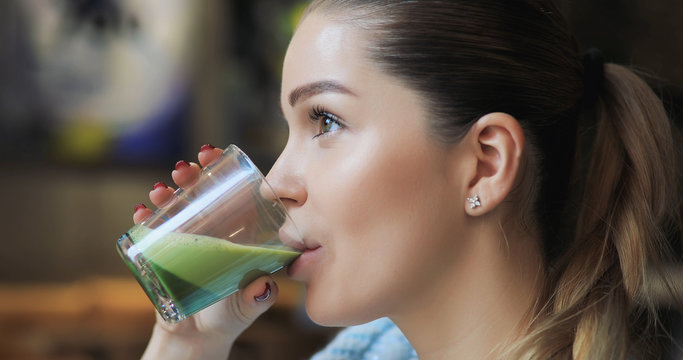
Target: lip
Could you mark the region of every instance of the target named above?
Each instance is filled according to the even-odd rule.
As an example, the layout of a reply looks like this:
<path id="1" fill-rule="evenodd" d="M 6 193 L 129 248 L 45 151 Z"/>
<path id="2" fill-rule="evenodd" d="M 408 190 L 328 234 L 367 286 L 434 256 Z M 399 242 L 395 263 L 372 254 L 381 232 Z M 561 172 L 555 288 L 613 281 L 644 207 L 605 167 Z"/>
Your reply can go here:
<path id="1" fill-rule="evenodd" d="M 304 281 L 310 277 L 312 270 L 313 265 L 317 260 L 321 252 L 322 246 L 317 246 L 313 247 L 304 249 L 301 255 L 287 268 L 287 272 L 288 276 L 295 280 Z"/>

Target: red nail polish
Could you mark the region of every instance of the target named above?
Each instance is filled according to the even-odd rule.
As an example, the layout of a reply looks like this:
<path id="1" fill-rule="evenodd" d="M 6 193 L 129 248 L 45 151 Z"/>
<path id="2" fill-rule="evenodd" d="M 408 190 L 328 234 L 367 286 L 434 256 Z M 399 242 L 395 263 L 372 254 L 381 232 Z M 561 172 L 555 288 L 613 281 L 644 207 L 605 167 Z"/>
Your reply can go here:
<path id="1" fill-rule="evenodd" d="M 211 150 L 215 149 L 215 146 L 214 146 L 210 144 L 206 144 L 204 145 L 200 148 L 200 152 L 206 151 L 207 150 Z"/>
<path id="2" fill-rule="evenodd" d="M 141 204 L 137 204 L 134 208 L 134 212 L 136 212 L 141 209 L 145 209 L 147 208 L 144 204 L 140 203 Z"/>
<path id="3" fill-rule="evenodd" d="M 175 165 L 175 169 L 178 170 L 181 168 L 186 167 L 190 167 L 190 163 L 184 160 L 179 160 Z"/>
<path id="4" fill-rule="evenodd" d="M 167 188 L 168 186 L 163 182 L 158 182 L 153 185 L 153 190 L 156 190 L 158 188 Z"/>
<path id="5" fill-rule="evenodd" d="M 259 302 L 263 302 L 269 299 L 269 298 L 271 294 L 271 288 L 269 282 L 266 282 L 265 288 L 264 292 L 260 295 L 254 297 L 255 301 Z"/>

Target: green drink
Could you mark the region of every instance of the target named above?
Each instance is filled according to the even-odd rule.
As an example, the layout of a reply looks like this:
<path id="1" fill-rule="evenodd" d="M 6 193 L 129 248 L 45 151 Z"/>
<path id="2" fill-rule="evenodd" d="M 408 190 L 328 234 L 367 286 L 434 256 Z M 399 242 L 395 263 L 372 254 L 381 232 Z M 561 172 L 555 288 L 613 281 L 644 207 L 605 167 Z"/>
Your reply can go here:
<path id="1" fill-rule="evenodd" d="M 132 250 L 139 253 L 136 257 L 135 263 L 127 261 L 128 265 L 136 273 L 143 269 L 141 276 L 136 277 L 154 304 L 165 303 L 161 306 L 169 312 L 181 314 L 192 314 L 230 295 L 262 275 L 274 273 L 293 261 L 300 254 L 283 246 L 270 245 L 252 246 L 235 244 L 225 240 L 207 236 L 172 232 L 161 236 L 146 246 Z M 139 225 L 134 227 L 123 237 L 131 241 L 129 249 L 137 244 L 144 245 L 144 239 L 154 231 Z M 180 315 L 178 321 L 185 317 Z"/>
<path id="2" fill-rule="evenodd" d="M 248 157 L 235 146 L 231 144 L 215 162 L 205 167 L 196 182 L 190 186 L 177 190 L 169 200 L 118 239 L 117 250 L 165 321 L 172 323 L 178 322 L 237 291 L 260 276 L 272 273 L 291 263 L 304 248 L 302 238 L 280 199 Z"/>

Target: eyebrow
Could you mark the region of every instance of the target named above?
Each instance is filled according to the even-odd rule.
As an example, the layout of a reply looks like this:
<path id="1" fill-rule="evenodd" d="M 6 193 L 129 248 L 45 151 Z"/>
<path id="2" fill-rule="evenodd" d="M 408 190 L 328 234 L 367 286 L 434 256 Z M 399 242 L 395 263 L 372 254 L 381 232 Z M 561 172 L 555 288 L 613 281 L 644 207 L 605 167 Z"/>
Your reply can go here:
<path id="1" fill-rule="evenodd" d="M 327 92 L 331 92 L 343 94 L 348 94 L 356 96 L 352 91 L 337 81 L 331 80 L 324 80 L 303 85 L 291 91 L 288 98 L 290 106 L 294 107 L 298 101 L 302 101 L 315 95 Z"/>

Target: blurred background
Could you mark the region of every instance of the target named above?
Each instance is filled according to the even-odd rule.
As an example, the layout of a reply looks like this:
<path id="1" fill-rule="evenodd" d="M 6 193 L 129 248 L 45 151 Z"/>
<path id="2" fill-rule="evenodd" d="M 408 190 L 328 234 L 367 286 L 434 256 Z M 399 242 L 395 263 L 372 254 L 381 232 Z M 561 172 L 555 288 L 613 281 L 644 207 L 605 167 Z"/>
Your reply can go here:
<path id="1" fill-rule="evenodd" d="M 11 0 L 0 2 L 0 188 L 6 193 L 0 203 L 0 223 L 4 239 L 0 257 L 0 359 L 131 359 L 140 357 L 150 333 L 154 318 L 151 305 L 114 250 L 114 241 L 132 225 L 133 205 L 147 200 L 147 193 L 157 180 L 171 184 L 170 171 L 177 159 L 195 160 L 201 144 L 210 143 L 220 147 L 236 143 L 266 172 L 286 142 L 286 128 L 279 113 L 279 83 L 283 54 L 307 0 Z M 680 126 L 683 109 L 683 27 L 679 20 L 683 1 L 614 0 L 610 1 L 557 0 L 583 48 L 600 47 L 610 61 L 633 65 L 652 74 L 651 82 Z M 301 305 L 302 287 L 281 277 L 282 294 L 276 306 L 262 317 L 239 341 L 230 359 L 305 359 L 318 349 L 338 330 L 317 327 L 307 319 Z"/>

